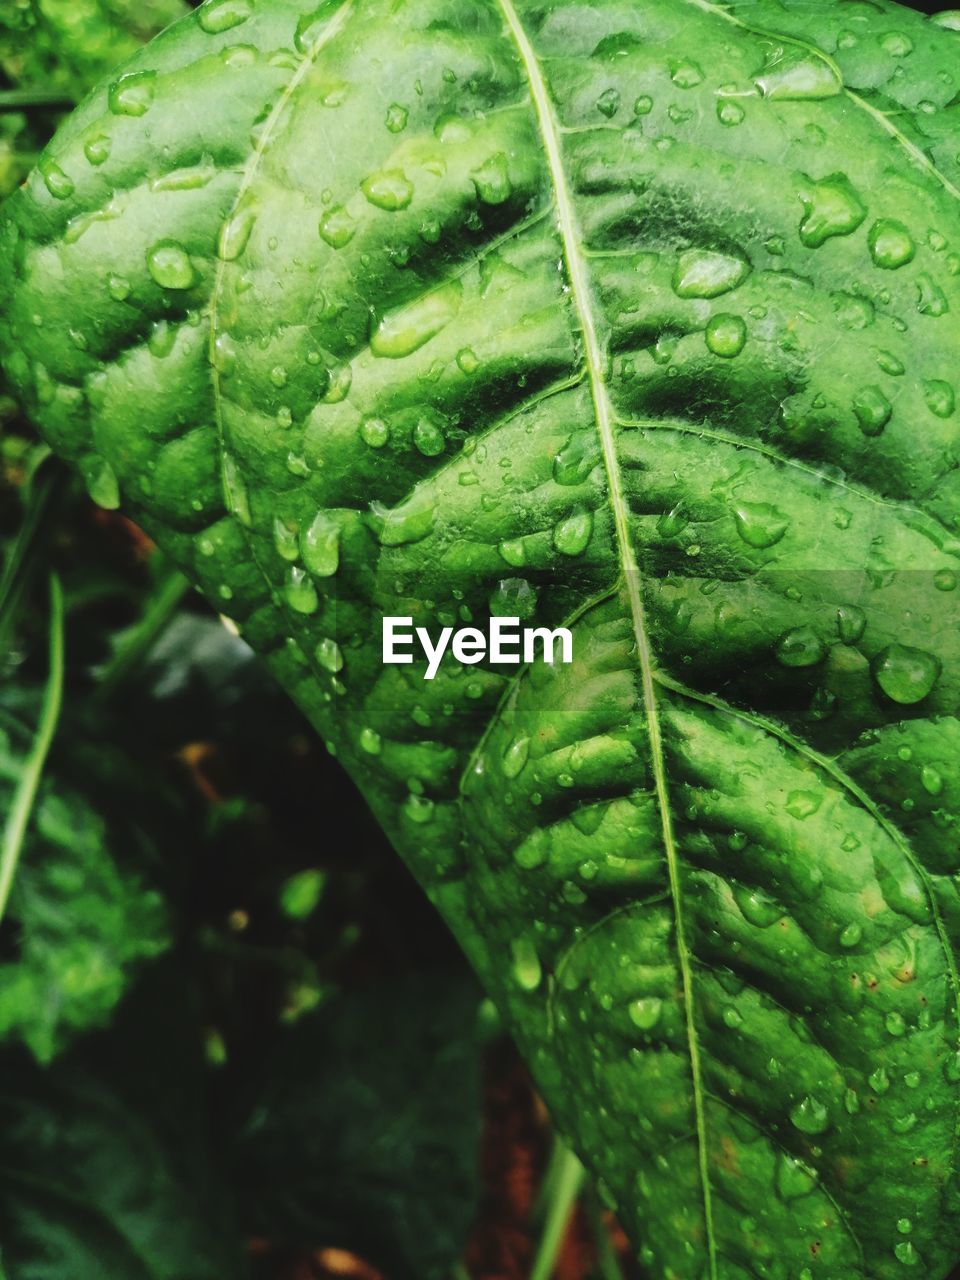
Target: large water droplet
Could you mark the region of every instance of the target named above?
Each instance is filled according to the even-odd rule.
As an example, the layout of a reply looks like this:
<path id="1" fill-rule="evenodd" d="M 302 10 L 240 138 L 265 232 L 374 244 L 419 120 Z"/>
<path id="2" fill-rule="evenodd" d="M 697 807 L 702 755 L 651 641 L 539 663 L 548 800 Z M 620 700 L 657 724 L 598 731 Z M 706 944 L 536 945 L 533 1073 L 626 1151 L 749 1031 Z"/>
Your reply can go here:
<path id="1" fill-rule="evenodd" d="M 854 605 L 843 605 L 837 609 L 837 622 L 839 637 L 843 643 L 849 645 L 856 644 L 863 635 L 866 624 L 866 615 L 862 609 Z"/>
<path id="2" fill-rule="evenodd" d="M 346 246 L 353 238 L 357 229 L 357 222 L 343 205 L 337 205 L 328 210 L 321 219 L 319 226 L 319 233 L 326 243 L 335 249 L 340 249 Z"/>
<path id="3" fill-rule="evenodd" d="M 698 86 L 703 80 L 704 76 L 701 67 L 695 61 L 685 59 L 673 62 L 671 68 L 671 81 L 680 88 L 689 89 Z"/>
<path id="4" fill-rule="evenodd" d="M 528 737 L 523 736 L 515 739 L 509 744 L 503 754 L 501 765 L 503 775 L 509 779 L 517 777 L 525 766 L 529 757 L 530 742 Z"/>
<path id="5" fill-rule="evenodd" d="M 373 448 L 381 448 L 387 443 L 390 433 L 388 425 L 382 419 L 372 417 L 364 420 L 360 428 L 360 435 L 365 444 Z"/>
<path id="6" fill-rule="evenodd" d="M 342 8 L 342 0 L 325 0 L 314 10 L 301 16 L 296 27 L 294 42 L 297 51 L 307 56 L 311 55 L 315 45 L 321 40 L 325 33 L 331 17 Z"/>
<path id="7" fill-rule="evenodd" d="M 571 436 L 554 458 L 553 475 L 557 483 L 564 486 L 577 486 L 585 481 L 601 460 L 600 446 L 595 434 L 578 434 Z"/>
<path id="8" fill-rule="evenodd" d="M 251 0 L 212 0 L 201 7 L 197 12 L 197 19 L 202 29 L 209 34 L 217 34 L 231 29 L 245 22 L 253 12 Z"/>
<path id="9" fill-rule="evenodd" d="M 843 174 L 835 174 L 817 183 L 808 178 L 799 191 L 804 213 L 799 232 L 801 242 L 807 247 L 816 249 L 832 237 L 850 234 L 858 228 L 866 216 L 866 210 L 848 179 Z"/>
<path id="10" fill-rule="evenodd" d="M 318 608 L 319 602 L 315 586 L 304 570 L 298 566 L 294 565 L 290 569 L 287 581 L 284 590 L 284 597 L 287 603 L 295 612 L 306 615 L 314 613 Z"/>
<path id="11" fill-rule="evenodd" d="M 725 358 L 734 358 L 744 349 L 747 333 L 745 321 L 738 315 L 722 313 L 711 317 L 705 329 L 705 341 L 708 348 L 713 354 Z"/>
<path id="12" fill-rule="evenodd" d="M 617 89 L 610 87 L 605 90 L 598 98 L 595 104 L 598 111 L 607 118 L 609 119 L 616 115 L 620 107 L 621 99 L 621 95 Z"/>
<path id="13" fill-rule="evenodd" d="M 157 77 L 155 71 L 131 72 L 122 76 L 111 86 L 108 95 L 109 110 L 114 114 L 136 117 L 142 116 L 149 110 L 154 98 Z"/>
<path id="14" fill-rule="evenodd" d="M 406 128 L 408 121 L 408 110 L 400 104 L 394 103 L 388 107 L 385 118 L 385 123 L 388 130 L 393 133 L 397 133 L 401 132 Z"/>
<path id="15" fill-rule="evenodd" d="M 759 888 L 735 884 L 733 891 L 733 897 L 743 916 L 751 924 L 760 928 L 768 928 L 784 916 L 783 906 Z"/>
<path id="16" fill-rule="evenodd" d="M 150 275 L 159 286 L 171 290 L 187 290 L 194 284 L 196 277 L 190 257 L 184 248 L 175 241 L 163 241 L 152 247 L 147 256 L 147 264 Z"/>
<path id="17" fill-rule="evenodd" d="M 892 416 L 892 405 L 883 392 L 878 386 L 872 385 L 859 390 L 853 399 L 852 406 L 861 430 L 865 436 L 874 437 L 880 435 Z"/>
<path id="18" fill-rule="evenodd" d="M 454 280 L 422 298 L 383 317 L 373 332 L 370 343 L 373 354 L 382 358 L 403 358 L 418 350 L 450 323 L 458 314 L 462 301 L 462 285 L 458 280 Z"/>
<path id="19" fill-rule="evenodd" d="M 315 656 L 318 663 L 324 670 L 332 674 L 337 674 L 343 669 L 344 663 L 342 652 L 336 641 L 331 638 L 325 638 L 320 641 L 315 650 Z"/>
<path id="20" fill-rule="evenodd" d="M 109 157 L 112 147 L 112 140 L 108 134 L 99 133 L 88 138 L 84 144 L 84 154 L 91 165 L 98 166 L 104 164 Z"/>
<path id="21" fill-rule="evenodd" d="M 939 659 L 924 650 L 893 643 L 879 654 L 873 665 L 874 678 L 881 689 L 891 700 L 903 705 L 913 705 L 928 696 L 939 678 L 942 668 Z"/>
<path id="22" fill-rule="evenodd" d="M 943 419 L 951 417 L 955 410 L 955 393 L 951 384 L 941 380 L 928 380 L 923 383 L 924 398 L 927 406 L 934 415 Z"/>
<path id="23" fill-rule="evenodd" d="M 278 516 L 274 519 L 273 532 L 274 546 L 278 554 L 285 560 L 292 563 L 299 559 L 299 542 L 296 527 L 291 527 L 289 523 Z"/>
<path id="24" fill-rule="evenodd" d="M 830 1125 L 829 1109 L 812 1094 L 806 1096 L 790 1110 L 790 1121 L 801 1132 L 808 1135 L 817 1135 L 826 1132 Z"/>
<path id="25" fill-rule="evenodd" d="M 515 938 L 511 944 L 514 974 L 518 983 L 523 990 L 531 992 L 537 989 L 540 985 L 542 974 L 541 966 L 535 945 L 527 938 Z"/>
<path id="26" fill-rule="evenodd" d="M 108 462 L 95 453 L 84 458 L 81 463 L 81 470 L 87 491 L 91 499 L 99 506 L 107 510 L 116 510 L 120 505 L 120 493 L 118 480 L 115 472 Z"/>
<path id="27" fill-rule="evenodd" d="M 643 1031 L 648 1031 L 653 1029 L 661 1019 L 663 1002 L 661 998 L 649 996 L 639 998 L 630 1002 L 628 1009 L 630 1019 L 637 1028 Z"/>
<path id="28" fill-rule="evenodd" d="M 553 539 L 554 548 L 562 554 L 573 557 L 581 554 L 589 544 L 593 531 L 594 517 L 592 511 L 583 511 L 572 514 L 561 521 L 554 528 Z"/>
<path id="29" fill-rule="evenodd" d="M 249 206 L 234 212 L 223 226 L 219 239 L 218 249 L 219 257 L 225 261 L 233 261 L 240 257 L 246 247 L 256 220 L 256 214 L 253 208 Z"/>
<path id="30" fill-rule="evenodd" d="M 362 751 L 368 754 L 375 755 L 379 755 L 382 750 L 382 740 L 381 736 L 377 731 L 370 727 L 364 727 L 361 731 L 359 737 L 359 745 Z"/>
<path id="31" fill-rule="evenodd" d="M 435 516 L 434 504 L 427 494 L 416 494 L 396 508 L 387 508 L 378 503 L 371 504 L 371 509 L 379 524 L 379 539 L 382 545 L 393 546 L 415 543 L 423 539 L 432 529 Z"/>
<path id="32" fill-rule="evenodd" d="M 512 185 L 510 177 L 508 157 L 502 152 L 498 152 L 485 160 L 482 165 L 472 172 L 471 176 L 480 200 L 487 204 L 496 205 L 504 203 L 512 193 Z"/>
<path id="33" fill-rule="evenodd" d="M 877 266 L 891 270 L 896 269 L 910 262 L 915 255 L 916 246 L 906 226 L 897 220 L 884 219 L 873 223 L 868 234 L 868 242 L 871 255 Z"/>
<path id="34" fill-rule="evenodd" d="M 498 547 L 499 555 L 512 567 L 519 568 L 526 564 L 527 557 L 525 544 L 522 539 L 515 539 L 502 541 Z"/>
<path id="35" fill-rule="evenodd" d="M 894 1253 L 898 1261 L 902 1264 L 909 1267 L 915 1267 L 920 1265 L 920 1256 L 910 1241 L 901 1241 L 896 1244 L 894 1248 Z"/>
<path id="36" fill-rule="evenodd" d="M 716 106 L 716 112 L 719 122 L 726 127 L 735 127 L 741 124 L 745 117 L 745 109 L 740 103 L 729 99 L 719 99 Z"/>
<path id="37" fill-rule="evenodd" d="M 366 198 L 372 205 L 387 211 L 398 211 L 408 207 L 412 200 L 414 189 L 412 184 L 400 168 L 379 171 L 367 177 L 361 184 L 361 188 Z"/>
<path id="38" fill-rule="evenodd" d="M 339 566 L 340 544 L 340 525 L 328 512 L 320 510 L 301 538 L 300 547 L 303 561 L 310 573 L 317 577 L 329 577 L 336 573 Z"/>
<path id="39" fill-rule="evenodd" d="M 713 298 L 730 291 L 742 282 L 750 272 L 750 266 L 743 259 L 727 254 L 708 250 L 692 249 L 680 254 L 672 282 L 674 290 L 680 298 Z"/>
<path id="40" fill-rule="evenodd" d="M 838 95 L 843 89 L 833 65 L 825 58 L 811 55 L 784 58 L 758 75 L 754 82 L 762 95 L 767 98 L 785 100 L 820 100 Z"/>
<path id="41" fill-rule="evenodd" d="M 816 1172 L 810 1169 L 784 1152 L 780 1152 L 777 1159 L 775 1182 L 777 1192 L 781 1198 L 787 1201 L 803 1198 L 815 1190 L 818 1180 Z"/>
<path id="42" fill-rule="evenodd" d="M 733 511 L 738 533 L 742 540 L 750 546 L 759 549 L 766 549 L 778 543 L 784 536 L 791 521 L 775 506 L 765 503 L 739 502 Z"/>
<path id="43" fill-rule="evenodd" d="M 784 666 L 801 668 L 815 665 L 823 660 L 826 654 L 826 646 L 817 631 L 812 626 L 806 625 L 794 629 L 783 635 L 777 644 L 776 655 L 779 662 Z"/>
<path id="44" fill-rule="evenodd" d="M 822 794 L 804 790 L 796 790 L 789 793 L 786 798 L 785 807 L 786 812 L 796 819 L 802 821 L 818 812 L 822 804 L 823 798 Z M 812 882 L 819 884 L 817 877 L 821 875 L 819 868 L 810 867 Z"/>
<path id="45" fill-rule="evenodd" d="M 53 160 L 48 160 L 41 165 L 40 172 L 48 192 L 56 199 L 65 199 L 72 195 L 75 189 L 75 184 L 62 169 Z"/>
<path id="46" fill-rule="evenodd" d="M 936 317 L 940 317 L 949 311 L 949 304 L 945 295 L 942 290 L 928 273 L 922 273 L 917 279 L 917 309 L 921 314 Z"/>

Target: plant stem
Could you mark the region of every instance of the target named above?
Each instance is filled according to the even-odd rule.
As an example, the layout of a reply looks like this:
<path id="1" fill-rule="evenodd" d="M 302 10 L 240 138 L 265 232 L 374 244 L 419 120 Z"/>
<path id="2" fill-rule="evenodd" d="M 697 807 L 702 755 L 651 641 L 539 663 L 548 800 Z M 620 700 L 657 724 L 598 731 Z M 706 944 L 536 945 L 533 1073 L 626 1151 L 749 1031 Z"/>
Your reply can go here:
<path id="1" fill-rule="evenodd" d="M 73 99 L 62 91 L 48 91 L 27 89 L 0 91 L 0 111 L 19 111 L 36 108 L 69 110 L 76 105 Z"/>
<path id="2" fill-rule="evenodd" d="M 63 471 L 45 465 L 46 457 L 37 464 L 31 481 L 30 494 L 23 520 L 14 545 L 8 556 L 0 578 L 0 653 L 5 649 L 16 604 L 28 575 L 31 555 L 37 536 L 54 497 L 60 490 L 64 477 Z"/>
<path id="3" fill-rule="evenodd" d="M 101 680 L 97 695 L 98 700 L 102 701 L 111 697 L 153 645 L 172 617 L 180 603 L 191 587 L 188 581 L 178 570 L 172 570 L 152 596 L 142 617 L 127 635 L 101 673 Z"/>
<path id="4" fill-rule="evenodd" d="M 62 703 L 64 667 L 64 616 L 62 587 L 58 575 L 50 574 L 49 674 L 35 740 L 18 782 L 5 826 L 0 854 L 0 922 L 4 916 L 48 752 L 55 734 Z"/>
<path id="5" fill-rule="evenodd" d="M 550 1200 L 546 1208 L 546 1215 L 536 1256 L 530 1274 L 530 1280 L 551 1280 L 574 1206 L 584 1181 L 584 1170 L 576 1156 L 557 1140 L 557 1166 L 552 1181 Z"/>
<path id="6" fill-rule="evenodd" d="M 623 1274 L 602 1215 L 602 1211 L 595 1192 L 591 1190 L 585 1198 L 585 1208 L 597 1251 L 597 1267 L 600 1280 L 623 1280 Z"/>

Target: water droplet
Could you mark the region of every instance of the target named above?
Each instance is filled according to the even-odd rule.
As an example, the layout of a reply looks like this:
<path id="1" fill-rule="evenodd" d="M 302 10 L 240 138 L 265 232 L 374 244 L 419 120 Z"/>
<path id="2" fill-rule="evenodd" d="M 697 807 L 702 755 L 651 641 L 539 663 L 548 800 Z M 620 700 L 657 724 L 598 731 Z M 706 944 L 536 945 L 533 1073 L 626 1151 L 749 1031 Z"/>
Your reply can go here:
<path id="1" fill-rule="evenodd" d="M 673 63 L 671 67 L 671 81 L 683 90 L 693 88 L 702 83 L 704 77 L 701 67 L 695 62 L 691 60 L 680 60 Z"/>
<path id="2" fill-rule="evenodd" d="M 318 663 L 324 670 L 332 674 L 337 674 L 343 669 L 344 663 L 342 652 L 336 641 L 330 638 L 325 638 L 320 641 L 315 650 L 315 656 Z"/>
<path id="3" fill-rule="evenodd" d="M 360 428 L 360 435 L 365 444 L 373 448 L 381 448 L 387 443 L 390 433 L 388 425 L 381 419 L 373 417 L 364 420 Z"/>
<path id="4" fill-rule="evenodd" d="M 628 1009 L 630 1019 L 637 1028 L 643 1031 L 653 1030 L 661 1018 L 663 1001 L 660 997 L 640 997 L 630 1002 Z"/>
<path id="5" fill-rule="evenodd" d="M 804 820 L 817 812 L 822 804 L 823 796 L 814 792 L 802 790 L 797 790 L 789 793 L 785 803 L 785 809 L 793 817 L 798 820 Z"/>
<path id="6" fill-rule="evenodd" d="M 936 571 L 933 579 L 935 588 L 941 591 L 951 591 L 956 589 L 958 581 L 957 574 L 950 570 L 945 570 Z"/>
<path id="7" fill-rule="evenodd" d="M 733 897 L 743 916 L 751 924 L 760 928 L 767 928 L 783 918 L 784 912 L 782 905 L 758 888 L 735 884 L 733 888 Z"/>
<path id="8" fill-rule="evenodd" d="M 147 264 L 150 275 L 157 284 L 163 288 L 173 290 L 188 290 L 195 282 L 196 277 L 190 257 L 182 246 L 174 241 L 164 241 L 155 245 L 147 254 Z"/>
<path id="9" fill-rule="evenodd" d="M 947 10 L 937 14 L 930 15 L 930 21 L 934 23 L 941 28 L 954 31 L 960 31 L 960 10 L 955 9 L 953 10 Z"/>
<path id="10" fill-rule="evenodd" d="M 502 617 L 518 617 L 522 620 L 532 617 L 536 610 L 537 602 L 537 591 L 527 580 L 520 578 L 510 578 L 501 580 L 489 598 L 489 607 L 491 616 Z"/>
<path id="11" fill-rule="evenodd" d="M 942 668 L 939 659 L 925 651 L 894 643 L 878 655 L 873 664 L 873 675 L 880 689 L 892 700 L 902 705 L 912 705 L 927 697 L 938 680 Z"/>
<path id="12" fill-rule="evenodd" d="M 278 554 L 285 560 L 292 563 L 299 559 L 299 542 L 296 529 L 278 516 L 274 518 L 273 531 L 273 538 L 274 546 Z"/>
<path id="13" fill-rule="evenodd" d="M 784 536 L 790 524 L 790 520 L 775 506 L 765 503 L 740 502 L 733 511 L 738 534 L 747 545 L 759 549 L 766 549 L 778 543 Z"/>
<path id="14" fill-rule="evenodd" d="M 588 434 L 578 433 L 570 437 L 554 458 L 553 475 L 556 482 L 563 486 L 575 486 L 585 482 L 601 460 L 600 445 L 594 433 Z"/>
<path id="15" fill-rule="evenodd" d="M 353 238 L 357 229 L 356 221 L 343 205 L 337 205 L 326 212 L 320 222 L 319 227 L 319 233 L 323 240 L 333 248 L 338 250 L 346 246 Z"/>
<path id="16" fill-rule="evenodd" d="M 664 537 L 675 537 L 688 526 L 689 520 L 684 511 L 682 503 L 678 503 L 668 511 L 661 514 L 656 525 L 657 532 Z"/>
<path id="17" fill-rule="evenodd" d="M 406 108 L 401 105 L 393 102 L 388 108 L 386 113 L 385 122 L 387 129 L 393 133 L 397 133 L 401 132 L 406 128 L 408 121 L 408 112 Z"/>
<path id="18" fill-rule="evenodd" d="M 423 825 L 428 823 L 433 819 L 435 806 L 434 801 L 417 793 L 410 793 L 403 807 L 403 811 L 407 818 L 418 825 Z"/>
<path id="19" fill-rule="evenodd" d="M 928 380 L 923 383 L 923 391 L 926 405 L 935 416 L 945 419 L 951 417 L 955 410 L 955 395 L 953 387 L 947 382 L 940 380 Z"/>
<path id="20" fill-rule="evenodd" d="M 825 1132 L 830 1126 L 830 1117 L 826 1106 L 813 1095 L 807 1095 L 791 1109 L 789 1114 L 791 1122 L 800 1132 L 809 1135 L 817 1135 Z"/>
<path id="21" fill-rule="evenodd" d="M 817 183 L 808 178 L 798 191 L 804 213 L 799 232 L 801 241 L 807 248 L 818 248 L 832 237 L 850 234 L 858 228 L 866 217 L 866 210 L 848 179 L 843 174 L 835 174 Z"/>
<path id="22" fill-rule="evenodd" d="M 141 117 L 149 110 L 154 98 L 157 77 L 155 71 L 131 72 L 122 76 L 111 86 L 108 96 L 109 109 L 113 114 L 135 117 Z"/>
<path id="23" fill-rule="evenodd" d="M 777 644 L 776 657 L 781 664 L 788 667 L 809 667 L 821 662 L 826 654 L 826 646 L 817 631 L 811 626 L 805 625 L 784 634 Z"/>
<path id="24" fill-rule="evenodd" d="M 435 512 L 434 502 L 425 494 L 416 493 L 409 499 L 396 508 L 389 508 L 377 503 L 371 504 L 371 509 L 379 524 L 378 538 L 383 546 L 395 546 L 415 543 L 426 537 L 433 527 Z"/>
<path id="25" fill-rule="evenodd" d="M 508 157 L 502 152 L 498 152 L 486 159 L 483 164 L 473 171 L 471 175 L 479 199 L 486 204 L 497 205 L 504 203 L 512 193 L 512 185 L 510 177 Z"/>
<path id="26" fill-rule="evenodd" d="M 708 250 L 692 249 L 680 254 L 672 283 L 674 291 L 680 298 L 711 298 L 719 296 L 738 286 L 750 272 L 749 264 L 742 259 L 728 254 Z"/>
<path id="27" fill-rule="evenodd" d="M 379 171 L 363 180 L 361 188 L 368 202 L 380 209 L 388 211 L 397 211 L 407 208 L 412 201 L 414 187 L 400 168 Z"/>
<path id="28" fill-rule="evenodd" d="M 364 727 L 359 736 L 359 743 L 361 750 L 368 754 L 375 755 L 379 755 L 382 750 L 382 742 L 381 735 L 376 731 L 369 727 Z"/>
<path id="29" fill-rule="evenodd" d="M 881 47 L 890 55 L 896 57 L 903 57 L 909 55 L 914 49 L 913 41 L 903 32 L 891 32 L 884 36 L 881 42 Z"/>
<path id="30" fill-rule="evenodd" d="M 918 277 L 916 282 L 918 294 L 917 309 L 921 314 L 935 317 L 940 317 L 949 311 L 949 304 L 944 293 L 928 273 L 923 273 Z"/>
<path id="31" fill-rule="evenodd" d="M 40 172 L 48 192 L 56 199 L 65 199 L 72 195 L 75 189 L 75 184 L 62 169 L 53 160 L 47 160 L 40 168 Z"/>
<path id="32" fill-rule="evenodd" d="M 783 58 L 756 78 L 754 82 L 763 97 L 782 100 L 821 100 L 838 95 L 843 89 L 833 65 L 825 58 L 810 55 Z"/>
<path id="33" fill-rule="evenodd" d="M 340 546 L 340 525 L 327 511 L 320 510 L 301 538 L 300 547 L 303 561 L 310 573 L 317 577 L 327 578 L 336 573 L 339 566 Z"/>
<path id="34" fill-rule="evenodd" d="M 849 1088 L 845 1091 L 844 1098 L 844 1108 L 849 1115 L 856 1115 L 861 1109 L 859 1098 L 855 1090 Z"/>
<path id="35" fill-rule="evenodd" d="M 513 567 L 519 568 L 525 564 L 527 558 L 525 545 L 522 539 L 501 541 L 498 548 L 499 553 L 506 563 Z"/>
<path id="36" fill-rule="evenodd" d="M 112 139 L 107 134 L 99 133 L 88 138 L 84 144 L 84 152 L 89 164 L 96 166 L 102 165 L 109 158 L 112 146 Z"/>
<path id="37" fill-rule="evenodd" d="M 906 1031 L 906 1025 L 903 1017 L 899 1012 L 891 1011 L 887 1013 L 884 1022 L 885 1028 L 890 1035 L 897 1038 L 902 1037 Z"/>
<path id="38" fill-rule="evenodd" d="M 240 468 L 231 454 L 225 452 L 222 457 L 222 478 L 225 501 L 228 509 L 246 528 L 252 526 L 252 520 L 248 490 Z"/>
<path id="39" fill-rule="evenodd" d="M 116 275 L 110 275 L 108 282 L 108 291 L 110 295 L 114 300 L 119 302 L 123 301 L 130 295 L 131 289 L 130 282 L 124 278 Z"/>
<path id="40" fill-rule="evenodd" d="M 877 266 L 890 270 L 896 269 L 910 262 L 915 256 L 916 246 L 907 228 L 900 221 L 884 219 L 875 222 L 871 227 L 868 234 L 868 243 L 871 255 Z"/>
<path id="41" fill-rule="evenodd" d="M 528 737 L 518 737 L 511 742 L 503 753 L 501 767 L 503 775 L 509 779 L 517 777 L 525 766 L 529 757 L 530 742 Z"/>
<path id="42" fill-rule="evenodd" d="M 860 428 L 864 435 L 871 437 L 880 435 L 892 415 L 892 405 L 879 387 L 872 385 L 859 390 L 853 399 L 852 406 Z"/>
<path id="43" fill-rule="evenodd" d="M 905 364 L 890 352 L 882 350 L 877 352 L 877 362 L 882 371 L 891 376 L 902 376 L 905 371 Z"/>
<path id="44" fill-rule="evenodd" d="M 648 95 L 641 95 L 635 100 L 634 107 L 634 112 L 636 116 L 643 116 L 647 115 L 652 111 L 653 105 L 653 99 Z"/>
<path id="45" fill-rule="evenodd" d="M 589 544 L 593 532 L 594 518 L 592 511 L 575 512 L 561 521 L 555 526 L 553 534 L 553 545 L 561 554 L 572 557 L 580 555 Z"/>
<path id="46" fill-rule="evenodd" d="M 117 476 L 110 464 L 96 454 L 90 454 L 81 461 L 81 470 L 87 491 L 91 499 L 100 507 L 107 510 L 116 510 L 120 505 L 120 492 Z"/>
<path id="47" fill-rule="evenodd" d="M 520 937 L 513 940 L 511 946 L 514 974 L 518 983 L 523 990 L 531 992 L 537 989 L 540 985 L 542 974 L 540 962 L 534 944 L 528 939 Z"/>
<path id="48" fill-rule="evenodd" d="M 311 55 L 315 46 L 323 37 L 331 19 L 342 6 L 342 0 L 325 0 L 314 10 L 301 16 L 297 25 L 293 42 L 298 52 L 307 56 Z"/>
<path id="49" fill-rule="evenodd" d="M 423 416 L 417 422 L 413 432 L 413 442 L 418 451 L 426 457 L 436 457 L 444 451 L 446 444 L 443 432 L 437 424 L 429 417 Z"/>
<path id="50" fill-rule="evenodd" d="M 316 612 L 319 602 L 315 586 L 304 570 L 295 565 L 290 568 L 288 578 L 284 590 L 284 597 L 287 603 L 295 612 L 306 615 Z"/>
<path id="51" fill-rule="evenodd" d="M 422 347 L 448 325 L 458 314 L 462 301 L 462 286 L 458 279 L 453 281 L 408 305 L 386 315 L 380 320 L 371 337 L 371 350 L 376 357 L 396 359 L 406 357 Z"/>
<path id="52" fill-rule="evenodd" d="M 474 374 L 480 366 L 480 362 L 474 351 L 470 347 L 463 348 L 457 353 L 456 360 L 458 366 L 463 373 L 469 376 Z"/>
<path id="53" fill-rule="evenodd" d="M 866 626 L 866 615 L 862 609 L 854 605 L 843 605 L 837 609 L 837 621 L 839 637 L 844 644 L 851 645 L 857 643 L 862 636 Z"/>
<path id="54" fill-rule="evenodd" d="M 935 796 L 939 795 L 943 792 L 944 784 L 943 778 L 940 773 L 934 766 L 927 764 L 922 767 L 921 772 L 921 782 L 924 789 L 928 794 Z"/>
<path id="55" fill-rule="evenodd" d="M 705 331 L 705 341 L 708 348 L 715 355 L 726 358 L 733 358 L 742 351 L 746 341 L 747 332 L 744 320 L 738 315 L 721 313 L 710 318 Z"/>
<path id="56" fill-rule="evenodd" d="M 249 206 L 234 212 L 224 225 L 220 234 L 218 246 L 219 257 L 224 261 L 233 261 L 240 257 L 246 247 L 256 220 L 256 214 L 253 208 Z"/>
<path id="57" fill-rule="evenodd" d="M 605 90 L 599 97 L 596 102 L 596 107 L 599 112 L 607 118 L 611 118 L 616 115 L 620 107 L 621 98 L 619 91 L 612 87 Z"/>
<path id="58" fill-rule="evenodd" d="M 217 34 L 231 29 L 245 22 L 253 11 L 251 0 L 212 0 L 197 10 L 197 19 L 202 29 L 209 34 Z"/>
<path id="59" fill-rule="evenodd" d="M 719 99 L 716 106 L 716 112 L 719 122 L 726 127 L 735 127 L 741 124 L 745 117 L 745 110 L 740 103 L 727 99 Z"/>
<path id="60" fill-rule="evenodd" d="M 840 945 L 845 948 L 852 948 L 858 945 L 862 938 L 862 928 L 857 922 L 852 922 L 844 927 L 839 936 Z"/>
<path id="61" fill-rule="evenodd" d="M 904 1265 L 911 1267 L 917 1267 L 920 1263 L 920 1257 L 913 1245 L 910 1241 L 901 1241 L 896 1244 L 894 1248 L 894 1253 L 899 1262 Z"/>
<path id="62" fill-rule="evenodd" d="M 776 1189 L 781 1198 L 788 1201 L 802 1198 L 810 1194 L 815 1190 L 818 1180 L 817 1173 L 791 1157 L 784 1152 L 780 1152 L 777 1159 L 775 1178 Z"/>

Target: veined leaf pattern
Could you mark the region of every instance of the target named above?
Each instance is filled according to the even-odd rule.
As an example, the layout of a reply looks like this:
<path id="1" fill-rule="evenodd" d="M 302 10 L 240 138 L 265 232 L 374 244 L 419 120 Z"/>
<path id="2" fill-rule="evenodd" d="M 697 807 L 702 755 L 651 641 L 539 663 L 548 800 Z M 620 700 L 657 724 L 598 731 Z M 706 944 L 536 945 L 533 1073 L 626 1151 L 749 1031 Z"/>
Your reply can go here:
<path id="1" fill-rule="evenodd" d="M 960 265 L 959 17 L 924 18 L 885 1 L 554 0 L 211 0 L 151 46 L 73 115 L 0 230 L 5 365 L 54 447 L 80 465 L 98 502 L 127 505 L 261 654 L 340 756 L 504 1009 L 553 1110 L 631 1229 L 648 1274 L 675 1280 L 945 1276 L 956 1259 L 957 1004 L 958 592 L 956 348 Z M 574 629 L 573 666 L 423 668 L 381 665 L 380 617 L 407 614 L 424 626 L 465 624 L 493 613 Z"/>

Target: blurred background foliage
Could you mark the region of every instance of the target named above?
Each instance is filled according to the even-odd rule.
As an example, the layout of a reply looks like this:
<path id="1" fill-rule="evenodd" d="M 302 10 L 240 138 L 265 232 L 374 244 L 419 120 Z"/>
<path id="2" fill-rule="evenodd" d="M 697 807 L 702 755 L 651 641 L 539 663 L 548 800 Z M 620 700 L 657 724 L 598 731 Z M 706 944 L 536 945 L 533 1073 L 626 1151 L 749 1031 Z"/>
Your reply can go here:
<path id="1" fill-rule="evenodd" d="M 209 610 L 140 530 L 118 514 L 104 512 L 38 441 L 0 381 L 0 1136 L 0 1280 L 310 1280 L 341 1275 L 363 1280 L 506 1280 L 629 1276 L 625 1242 L 590 1194 L 575 1208 L 581 1171 L 551 1134 L 529 1080 L 451 938 L 391 850 L 346 776 L 230 627 Z M 190 6 L 185 0 L 0 0 L 0 202 L 20 185 L 60 121 L 98 79 Z"/>

